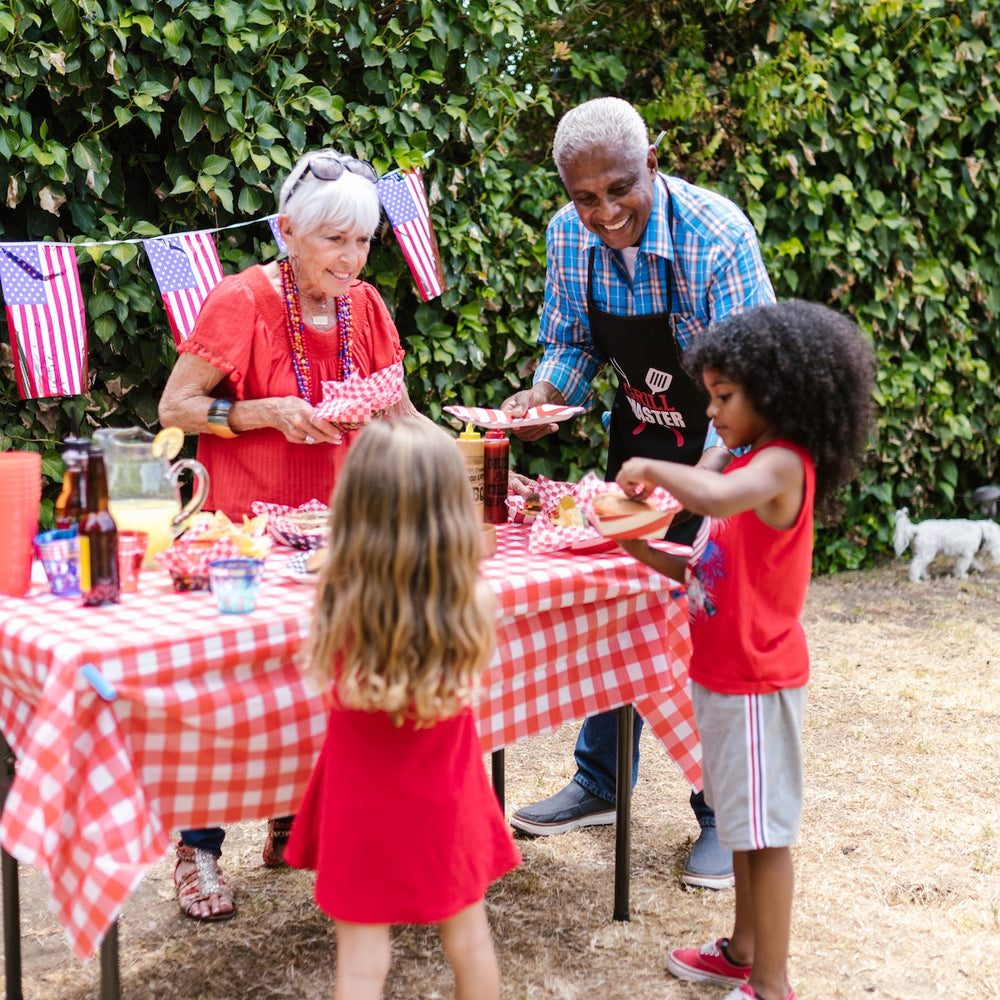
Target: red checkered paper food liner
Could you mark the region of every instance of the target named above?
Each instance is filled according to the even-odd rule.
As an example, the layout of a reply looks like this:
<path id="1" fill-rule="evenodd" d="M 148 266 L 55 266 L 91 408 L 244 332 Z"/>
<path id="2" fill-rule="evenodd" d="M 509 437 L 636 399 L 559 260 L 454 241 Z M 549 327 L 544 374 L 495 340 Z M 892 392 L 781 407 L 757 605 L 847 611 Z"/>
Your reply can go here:
<path id="1" fill-rule="evenodd" d="M 341 430 L 357 429 L 376 417 L 381 416 L 401 399 L 404 386 L 404 371 L 402 362 L 397 362 L 366 377 L 353 374 L 343 381 L 322 381 L 323 400 L 315 409 L 315 414 Z"/>
<path id="2" fill-rule="evenodd" d="M 537 514 L 537 510 L 526 511 L 527 500 L 523 495 L 515 493 L 509 493 L 506 499 L 506 504 L 508 511 L 508 519 L 513 523 L 519 523 L 530 524 L 535 518 Z"/>
<path id="3" fill-rule="evenodd" d="M 556 512 L 563 497 L 568 495 L 573 497 L 578 507 L 585 512 L 585 502 L 608 485 L 593 473 L 588 473 L 576 484 L 554 481 L 539 475 L 537 482 L 537 488 L 541 505 L 541 514 L 532 521 L 529 528 L 528 545 L 530 553 L 539 553 L 578 548 L 592 544 L 608 543 L 608 547 L 613 547 L 615 543 L 605 539 L 589 522 L 584 527 L 555 525 L 552 521 L 552 515 Z"/>
<path id="4" fill-rule="evenodd" d="M 235 543 L 229 538 L 212 541 L 200 541 L 186 538 L 174 542 L 166 549 L 157 554 L 155 561 L 176 576 L 199 577 L 207 576 L 209 562 L 216 560 L 240 557 L 241 553 Z"/>
<path id="5" fill-rule="evenodd" d="M 205 577 L 208 572 L 208 564 L 213 560 L 244 557 L 264 559 L 271 547 L 271 540 L 266 534 L 266 517 L 261 517 L 250 524 L 236 525 L 219 512 L 214 515 L 203 513 L 195 515 L 188 530 L 167 548 L 156 555 L 155 562 L 176 576 L 187 577 Z"/>
<path id="6" fill-rule="evenodd" d="M 314 498 L 301 505 L 294 506 L 256 501 L 251 502 L 251 510 L 254 515 L 267 514 L 267 530 L 271 537 L 280 544 L 301 550 L 310 550 L 321 547 L 327 536 L 327 525 L 325 519 L 323 524 L 312 527 L 304 526 L 288 516 L 299 513 L 310 513 L 323 514 L 328 519 L 330 509 L 327 504 Z"/>

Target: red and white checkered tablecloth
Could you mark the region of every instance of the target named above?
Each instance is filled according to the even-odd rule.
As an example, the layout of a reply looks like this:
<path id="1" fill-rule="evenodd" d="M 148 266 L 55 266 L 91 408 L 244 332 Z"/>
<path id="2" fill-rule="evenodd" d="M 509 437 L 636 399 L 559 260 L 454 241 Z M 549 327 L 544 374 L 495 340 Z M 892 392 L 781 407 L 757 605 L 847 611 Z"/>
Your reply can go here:
<path id="1" fill-rule="evenodd" d="M 53 597 L 39 584 L 24 598 L 0 597 L 0 726 L 17 757 L 17 774 L 0 823 L 1 842 L 12 855 L 46 873 L 56 914 L 80 959 L 91 956 L 145 871 L 165 855 L 174 830 L 294 813 L 323 739 L 327 717 L 322 697 L 304 685 L 295 657 L 307 634 L 315 586 L 286 580 L 278 571 L 289 550 L 270 558 L 257 610 L 248 615 L 221 615 L 208 592 L 175 593 L 164 570 L 145 570 L 138 592 L 107 608 L 83 608 L 77 600 Z M 700 786 L 700 751 L 686 684 L 689 641 L 685 600 L 670 583 L 618 550 L 600 554 L 528 554 L 525 527 L 498 526 L 498 553 L 482 566 L 499 599 L 498 644 L 486 676 L 478 718 L 484 753 L 601 710 L 635 703 L 693 786 Z M 81 670 L 91 664 L 117 693 L 112 701 L 102 699 Z"/>

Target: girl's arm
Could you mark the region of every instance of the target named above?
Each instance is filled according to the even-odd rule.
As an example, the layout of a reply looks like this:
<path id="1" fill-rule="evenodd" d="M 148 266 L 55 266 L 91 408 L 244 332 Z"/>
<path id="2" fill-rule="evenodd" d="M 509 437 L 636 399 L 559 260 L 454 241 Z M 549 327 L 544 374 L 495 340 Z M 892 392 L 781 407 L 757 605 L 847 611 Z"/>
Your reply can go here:
<path id="1" fill-rule="evenodd" d="M 748 464 L 728 474 L 702 468 L 644 458 L 631 458 L 623 464 L 616 481 L 628 496 L 641 496 L 657 485 L 665 488 L 687 509 L 696 514 L 723 519 L 752 509 L 765 523 L 783 530 L 794 524 L 802 504 L 804 485 L 804 473 L 801 458 L 791 449 L 778 446 L 761 450 Z"/>

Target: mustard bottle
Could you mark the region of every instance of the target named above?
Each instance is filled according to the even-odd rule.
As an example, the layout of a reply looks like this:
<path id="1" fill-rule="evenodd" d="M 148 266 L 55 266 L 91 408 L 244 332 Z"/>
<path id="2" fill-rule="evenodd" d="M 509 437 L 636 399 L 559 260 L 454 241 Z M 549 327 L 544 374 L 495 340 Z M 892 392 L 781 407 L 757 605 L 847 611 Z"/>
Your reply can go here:
<path id="1" fill-rule="evenodd" d="M 465 462 L 466 472 L 470 488 L 472 492 L 474 505 L 481 520 L 484 515 L 484 478 L 485 474 L 484 465 L 484 442 L 482 436 L 474 428 L 471 422 L 466 424 L 465 430 L 458 435 L 457 444 Z"/>

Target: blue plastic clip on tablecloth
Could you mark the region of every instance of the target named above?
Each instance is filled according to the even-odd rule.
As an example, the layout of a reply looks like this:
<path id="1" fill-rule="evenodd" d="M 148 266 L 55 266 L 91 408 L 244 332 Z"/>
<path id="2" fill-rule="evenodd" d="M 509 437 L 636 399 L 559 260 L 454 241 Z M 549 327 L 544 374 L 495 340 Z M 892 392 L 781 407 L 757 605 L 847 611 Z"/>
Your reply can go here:
<path id="1" fill-rule="evenodd" d="M 113 685 L 103 676 L 94 664 L 89 663 L 80 668 L 80 673 L 102 699 L 109 702 L 114 700 L 117 696 L 117 692 Z"/>

